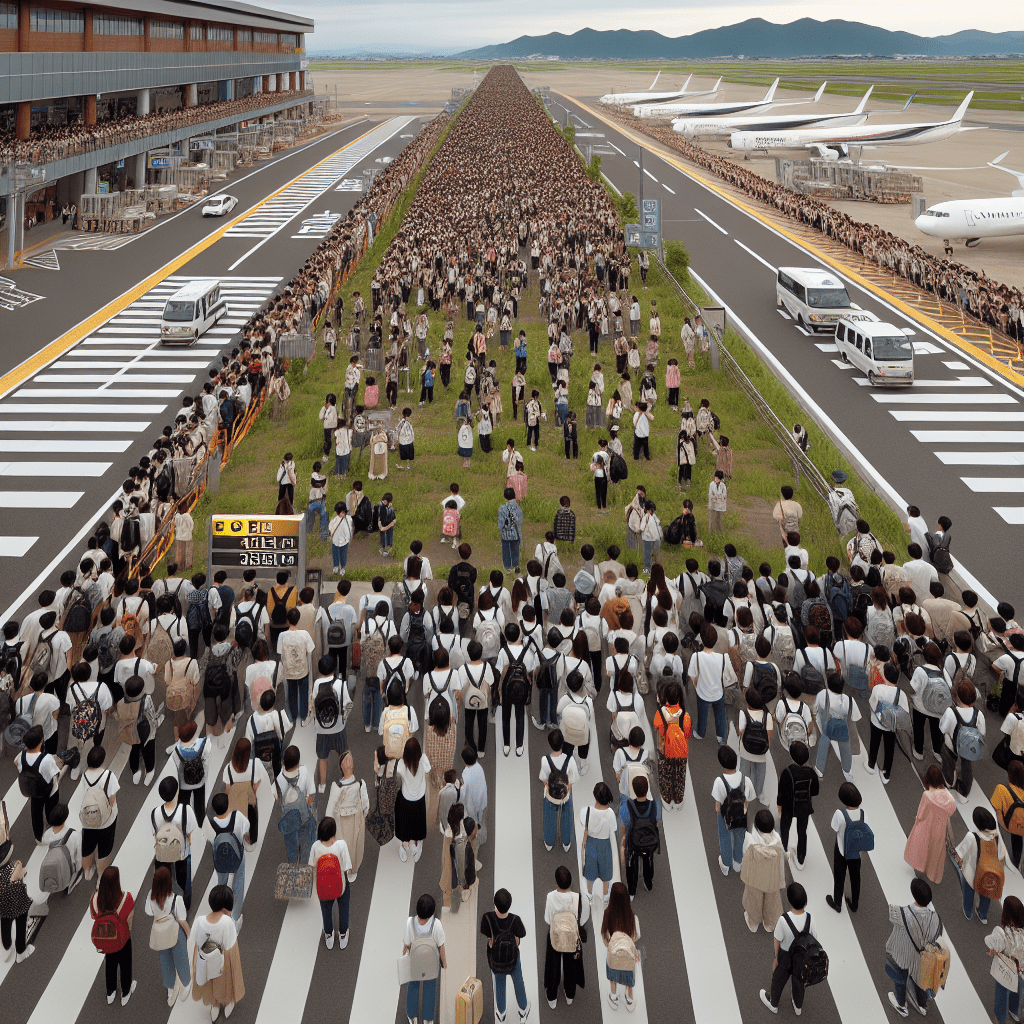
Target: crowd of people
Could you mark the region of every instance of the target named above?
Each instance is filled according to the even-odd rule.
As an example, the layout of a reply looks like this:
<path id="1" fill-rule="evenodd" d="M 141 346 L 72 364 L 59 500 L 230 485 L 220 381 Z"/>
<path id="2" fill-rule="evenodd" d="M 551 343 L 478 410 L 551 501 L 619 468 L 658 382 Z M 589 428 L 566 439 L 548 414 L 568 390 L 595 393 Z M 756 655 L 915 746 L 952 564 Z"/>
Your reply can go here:
<path id="1" fill-rule="evenodd" d="M 158 134 L 206 124 L 210 121 L 235 115 L 249 116 L 266 106 L 290 100 L 298 103 L 311 96 L 308 91 L 297 90 L 271 93 L 255 93 L 242 99 L 222 101 L 155 112 L 146 115 L 124 114 L 89 125 L 82 123 L 55 124 L 43 121 L 32 128 L 28 140 L 19 140 L 13 127 L 0 136 L 0 166 L 7 168 L 19 163 L 41 165 L 101 149 L 128 141 L 142 140 Z"/>
<path id="2" fill-rule="evenodd" d="M 778 183 L 771 181 L 733 161 L 710 152 L 672 131 L 670 126 L 660 126 L 621 112 L 617 116 L 635 130 L 649 135 L 685 156 L 687 160 L 717 175 L 756 200 L 844 245 L 885 270 L 962 309 L 966 314 L 1009 337 L 1024 351 L 1024 295 L 1019 287 L 1001 283 L 952 259 L 933 256 L 917 245 L 876 225 L 858 221 L 821 200 L 795 192 Z"/>

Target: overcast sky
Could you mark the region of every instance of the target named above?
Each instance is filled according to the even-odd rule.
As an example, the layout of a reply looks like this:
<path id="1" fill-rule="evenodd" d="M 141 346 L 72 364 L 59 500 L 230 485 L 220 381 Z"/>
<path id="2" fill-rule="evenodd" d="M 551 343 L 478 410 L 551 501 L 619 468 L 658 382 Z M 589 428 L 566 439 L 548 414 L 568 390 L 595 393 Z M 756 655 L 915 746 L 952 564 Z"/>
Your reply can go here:
<path id="1" fill-rule="evenodd" d="M 553 4 L 546 0 L 442 0 L 349 0 L 342 4 L 320 0 L 255 0 L 271 8 L 293 11 L 316 20 L 316 32 L 308 42 L 309 49 L 353 52 L 358 50 L 452 52 L 485 44 L 504 42 L 522 35 L 541 35 L 554 31 L 571 33 L 585 27 L 603 30 L 624 28 L 654 30 L 673 37 L 758 17 L 782 24 L 804 16 L 823 20 L 838 17 L 929 36 L 942 35 L 966 29 L 1002 31 L 1020 27 L 1019 0 L 990 0 L 974 5 L 937 0 L 931 3 L 894 4 L 889 0 L 862 0 L 855 7 L 843 8 L 805 0 L 758 6 L 743 0 L 720 0 L 715 4 L 690 0 L 637 0 L 638 6 L 619 0 L 589 0 L 585 3 Z"/>

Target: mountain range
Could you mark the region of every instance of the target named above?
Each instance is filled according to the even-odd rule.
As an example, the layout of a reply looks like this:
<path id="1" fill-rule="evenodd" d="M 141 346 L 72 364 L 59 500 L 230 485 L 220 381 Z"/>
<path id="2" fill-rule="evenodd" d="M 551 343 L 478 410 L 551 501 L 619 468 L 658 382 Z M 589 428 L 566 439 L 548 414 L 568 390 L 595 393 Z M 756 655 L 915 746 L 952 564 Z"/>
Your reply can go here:
<path id="1" fill-rule="evenodd" d="M 818 21 L 806 18 L 786 24 L 774 24 L 761 19 L 750 19 L 740 23 L 672 38 L 653 31 L 614 30 L 605 32 L 586 28 L 572 34 L 552 33 L 541 36 L 521 36 L 509 42 L 477 48 L 455 55 L 461 58 L 479 60 L 513 60 L 536 56 L 557 56 L 563 59 L 608 59 L 641 60 L 686 59 L 737 56 L 780 59 L 836 55 L 869 55 L 883 57 L 909 54 L 936 57 L 970 56 L 1024 52 L 1024 32 L 989 33 L 970 29 L 946 36 L 926 37 L 843 20 Z"/>

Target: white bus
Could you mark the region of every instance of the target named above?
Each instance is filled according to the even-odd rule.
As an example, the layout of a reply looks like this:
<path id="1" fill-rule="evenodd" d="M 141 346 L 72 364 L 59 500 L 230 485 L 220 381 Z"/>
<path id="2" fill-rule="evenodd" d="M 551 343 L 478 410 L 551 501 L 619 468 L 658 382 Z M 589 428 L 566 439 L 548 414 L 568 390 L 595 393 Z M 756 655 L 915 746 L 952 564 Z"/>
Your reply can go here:
<path id="1" fill-rule="evenodd" d="M 166 344 L 194 344 L 203 333 L 228 313 L 228 307 L 220 292 L 220 281 L 213 279 L 192 281 L 180 289 L 167 300 L 161 318 L 161 343 Z"/>
<path id="2" fill-rule="evenodd" d="M 801 327 L 815 331 L 832 331 L 838 318 L 853 311 L 850 298 L 841 280 L 829 271 L 815 268 L 782 267 L 777 270 L 777 304 L 785 308 Z"/>
<path id="3" fill-rule="evenodd" d="M 872 386 L 911 386 L 914 381 L 914 350 L 910 338 L 916 333 L 910 329 L 902 329 L 876 319 L 852 321 L 844 317 L 836 324 L 836 344 L 841 358 L 864 372 Z"/>

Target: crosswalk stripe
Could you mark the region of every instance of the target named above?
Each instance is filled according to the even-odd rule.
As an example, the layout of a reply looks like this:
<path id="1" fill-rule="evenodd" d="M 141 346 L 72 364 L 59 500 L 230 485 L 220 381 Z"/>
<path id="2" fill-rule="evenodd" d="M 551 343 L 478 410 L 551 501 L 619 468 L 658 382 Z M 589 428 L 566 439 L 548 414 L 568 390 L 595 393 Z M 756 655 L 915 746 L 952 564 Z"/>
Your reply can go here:
<path id="1" fill-rule="evenodd" d="M 967 394 L 951 393 L 941 394 L 915 393 L 908 391 L 872 393 L 871 396 L 876 402 L 883 403 L 927 404 L 934 403 L 965 405 L 970 404 L 986 405 L 1007 404 L 1018 404 L 1017 399 L 1007 393 L 979 394 Z"/>
<path id="2" fill-rule="evenodd" d="M 954 379 L 915 379 L 910 388 L 945 387 L 955 388 L 960 387 L 990 387 L 994 386 L 992 381 L 984 377 L 976 376 L 961 376 Z M 866 378 L 858 378 L 857 383 L 862 386 L 871 387 L 870 381 Z"/>
<path id="3" fill-rule="evenodd" d="M 1024 465 L 1024 451 L 990 452 L 962 452 L 938 451 L 934 453 L 945 465 L 978 465 L 1011 466 Z"/>
<path id="4" fill-rule="evenodd" d="M 1004 430 L 990 430 L 972 431 L 962 430 L 912 430 L 911 434 L 919 441 L 923 443 L 973 443 L 996 444 L 1002 443 L 1019 444 L 1024 444 L 1024 431 Z"/>
<path id="5" fill-rule="evenodd" d="M 938 420 L 949 422 L 1019 422 L 1024 421 L 1024 412 L 997 412 L 985 410 L 973 411 L 945 410 L 890 410 L 890 414 L 898 421 L 925 420 Z"/>
<path id="6" fill-rule="evenodd" d="M 128 440 L 113 439 L 105 440 L 87 440 L 67 439 L 60 442 L 61 451 L 66 454 L 119 454 L 125 452 L 132 442 Z M 11 454 L 37 454 L 41 453 L 52 454 L 54 449 L 54 442 L 50 439 L 12 439 L 0 438 L 0 452 Z"/>
<path id="7" fill-rule="evenodd" d="M 107 384 L 111 382 L 109 375 L 65 374 L 53 373 L 37 375 L 34 379 L 43 383 L 86 383 Z M 137 383 L 169 383 L 186 384 L 191 383 L 197 375 L 143 374 L 138 374 L 126 374 L 117 378 L 118 381 Z"/>
<path id="8" fill-rule="evenodd" d="M 84 431 L 93 432 L 127 432 L 138 433 L 150 427 L 150 422 L 132 421 L 102 421 L 94 422 L 74 423 L 74 432 Z M 0 421 L 0 432 L 37 432 L 56 433 L 68 430 L 68 423 L 48 421 L 11 423 L 4 421 Z"/>
<path id="9" fill-rule="evenodd" d="M 62 360 L 52 365 L 57 369 L 79 368 L 84 369 L 119 369 L 134 365 L 141 365 L 137 363 L 138 355 L 134 355 L 130 358 L 117 361 L 102 361 L 76 362 Z M 167 362 L 149 361 L 142 365 L 147 369 L 204 369 L 208 367 L 210 361 L 177 362 Z"/>
<path id="10" fill-rule="evenodd" d="M 975 492 L 1024 493 L 1024 478 L 998 477 L 961 477 L 962 482 Z"/>
<path id="11" fill-rule="evenodd" d="M 44 477 L 57 476 L 65 479 L 76 477 L 101 477 L 113 464 L 109 462 L 53 462 L 47 461 L 23 462 L 1 461 L 0 466 L 0 473 L 4 478 L 19 477 Z"/>
<path id="12" fill-rule="evenodd" d="M 84 492 L 78 491 L 0 491 L 0 508 L 19 509 L 35 508 L 54 509 L 63 507 L 70 508 L 82 497 Z"/>
<path id="13" fill-rule="evenodd" d="M 39 414 L 104 414 L 109 412 L 109 408 L 105 409 L 99 404 L 45 403 L 9 403 L 0 407 L 4 413 Z M 128 414 L 147 414 L 154 415 L 167 409 L 166 405 L 117 405 L 117 412 Z"/>
<path id="14" fill-rule="evenodd" d="M 0 536 L 0 557 L 20 558 L 28 552 L 34 543 L 38 540 L 38 536 Z"/>
<path id="15" fill-rule="evenodd" d="M 161 389 L 140 389 L 120 388 L 104 390 L 93 388 L 36 388 L 22 387 L 15 394 L 20 398 L 51 398 L 92 399 L 108 401 L 112 398 L 122 399 L 127 398 L 174 398 L 179 395 L 179 390 Z M 6 407 L 0 404 L 0 412 Z"/>
<path id="16" fill-rule="evenodd" d="M 993 509 L 1004 521 L 1011 525 L 1024 525 L 1024 507 L 993 506 Z"/>
<path id="17" fill-rule="evenodd" d="M 66 359 L 74 361 L 73 365 L 78 366 L 84 365 L 80 360 L 99 357 L 137 357 L 141 351 L 125 348 L 109 349 L 74 351 L 67 354 Z M 161 358 L 181 359 L 207 357 L 207 361 L 220 355 L 220 349 L 201 351 L 191 348 L 179 350 L 168 347 L 161 347 L 160 352 Z M 72 365 L 69 361 L 66 365 Z"/>

